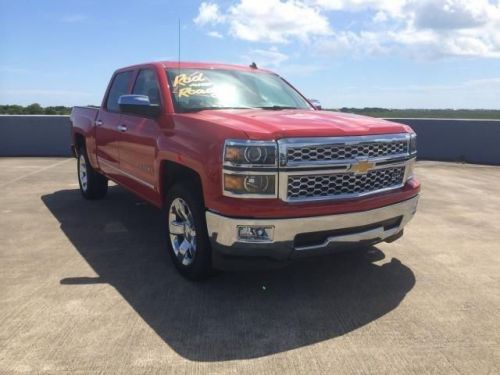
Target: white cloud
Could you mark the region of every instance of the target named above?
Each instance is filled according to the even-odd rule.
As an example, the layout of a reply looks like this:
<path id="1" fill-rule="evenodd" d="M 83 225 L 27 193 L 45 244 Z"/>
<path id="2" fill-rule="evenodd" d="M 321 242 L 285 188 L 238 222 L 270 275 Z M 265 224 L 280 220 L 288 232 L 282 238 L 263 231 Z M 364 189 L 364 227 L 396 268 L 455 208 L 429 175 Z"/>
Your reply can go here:
<path id="1" fill-rule="evenodd" d="M 336 56 L 343 55 L 347 55 L 351 57 L 359 58 L 368 55 L 379 55 L 389 53 L 392 48 L 386 42 L 387 38 L 388 37 L 378 32 L 364 31 L 359 32 L 343 31 L 334 34 L 332 37 L 318 41 L 316 46 L 316 50 L 323 54 Z"/>
<path id="2" fill-rule="evenodd" d="M 384 11 L 378 11 L 373 18 L 373 21 L 378 23 L 382 23 L 387 21 L 389 17 L 388 16 Z"/>
<path id="3" fill-rule="evenodd" d="M 206 34 L 212 37 L 220 39 L 223 38 L 223 35 L 217 31 L 210 31 Z"/>
<path id="4" fill-rule="evenodd" d="M 473 28 L 485 25 L 489 20 L 489 13 L 493 14 L 497 9 L 486 0 L 459 0 L 435 1 L 425 0 L 427 1 L 412 2 L 408 5 L 414 14 L 414 23 L 416 28 L 425 28 L 438 30 L 441 29 L 454 29 Z"/>
<path id="5" fill-rule="evenodd" d="M 275 68 L 280 66 L 281 64 L 289 59 L 289 56 L 281 52 L 277 48 L 273 47 L 266 50 L 260 49 L 256 49 L 252 50 L 244 57 L 247 61 L 252 62 L 256 62 L 259 67 L 268 68 Z"/>
<path id="6" fill-rule="evenodd" d="M 222 11 L 216 3 L 202 3 L 195 21 L 199 25 L 216 24 L 227 29 L 227 33 L 236 38 L 252 42 L 289 43 L 294 41 L 311 42 L 314 50 L 323 54 L 357 56 L 388 54 L 401 55 L 424 59 L 455 56 L 464 57 L 485 57 L 500 58 L 500 0 L 486 0 L 235 0 Z M 358 21 L 343 27 L 330 23 L 328 16 L 340 11 L 352 13 L 353 20 Z"/>
<path id="7" fill-rule="evenodd" d="M 342 11 L 355 12 L 369 10 L 382 11 L 393 16 L 397 16 L 401 15 L 402 11 L 408 0 L 305 0 L 307 4 L 320 7 L 326 10 L 335 11 Z"/>
<path id="8" fill-rule="evenodd" d="M 260 0 L 241 0 L 239 3 L 229 9 L 229 20 L 231 32 L 238 38 L 250 41 L 260 41 L 276 43 L 282 43 L 286 42 L 290 39 L 298 39 L 304 41 L 308 41 L 311 36 L 326 35 L 330 33 L 329 23 L 327 17 L 323 15 L 316 9 L 308 6 L 298 1 Z"/>
<path id="9" fill-rule="evenodd" d="M 319 10 L 300 1 L 291 0 L 287 1 L 273 0 L 240 0 L 231 6 L 221 15 L 218 5 L 214 3 L 201 3 L 198 15 L 193 21 L 200 26 L 207 24 L 225 23 L 231 35 L 239 39 L 255 42 L 285 43 L 294 38 L 306 42 L 313 36 L 325 36 L 331 32 L 327 17 L 321 14 Z"/>
<path id="10" fill-rule="evenodd" d="M 414 58 L 428 59 L 453 56 L 472 57 L 500 57 L 500 4 L 494 4 L 486 0 L 413 0 L 397 1 L 391 7 L 387 1 L 354 0 L 342 1 L 320 0 L 316 3 L 327 3 L 331 6 L 335 3 L 344 10 L 359 11 L 364 7 L 375 12 L 373 22 L 377 25 L 365 25 L 364 29 L 356 32 L 342 30 L 336 33 L 330 38 L 326 38 L 318 42 L 319 49 L 327 53 L 340 54 L 369 55 L 385 53 L 409 55 Z"/>
<path id="11" fill-rule="evenodd" d="M 213 3 L 202 2 L 199 8 L 198 14 L 194 21 L 198 25 L 203 26 L 208 24 L 213 25 L 220 23 L 224 21 L 224 17 L 220 14 L 219 8 L 217 4 Z"/>

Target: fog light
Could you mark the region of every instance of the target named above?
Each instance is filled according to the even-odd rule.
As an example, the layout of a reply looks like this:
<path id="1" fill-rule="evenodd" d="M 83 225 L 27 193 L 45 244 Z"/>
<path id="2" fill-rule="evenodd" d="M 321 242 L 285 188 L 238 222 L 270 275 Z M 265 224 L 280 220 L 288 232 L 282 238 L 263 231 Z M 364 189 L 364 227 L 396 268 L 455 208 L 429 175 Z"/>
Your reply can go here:
<path id="1" fill-rule="evenodd" d="M 242 241 L 259 242 L 268 242 L 273 241 L 274 233 L 274 226 L 238 226 L 238 239 Z"/>

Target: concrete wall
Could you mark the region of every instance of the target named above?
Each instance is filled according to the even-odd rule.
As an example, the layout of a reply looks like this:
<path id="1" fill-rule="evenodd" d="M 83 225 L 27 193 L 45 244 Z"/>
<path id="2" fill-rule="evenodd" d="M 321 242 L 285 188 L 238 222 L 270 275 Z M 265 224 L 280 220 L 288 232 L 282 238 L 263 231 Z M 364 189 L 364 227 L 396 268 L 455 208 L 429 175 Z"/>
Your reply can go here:
<path id="1" fill-rule="evenodd" d="M 437 119 L 389 119 L 393 121 L 406 124 L 412 127 L 417 134 L 417 140 L 418 154 L 420 159 L 445 161 L 461 161 L 471 163 L 500 165 L 500 120 L 469 120 Z"/>
<path id="2" fill-rule="evenodd" d="M 435 119 L 390 119 L 390 120 L 410 125 L 418 135 L 418 142 L 419 158 L 428 160 L 461 161 L 476 163 L 500 165 L 500 120 L 457 120 Z M 0 156 L 69 156 L 71 139 L 69 116 L 0 116 Z"/>
<path id="3" fill-rule="evenodd" d="M 30 115 L 26 116 L 16 115 L 0 115 L 0 156 L 67 156 L 71 155 L 70 147 L 71 141 L 71 127 L 69 116 L 46 116 Z"/>

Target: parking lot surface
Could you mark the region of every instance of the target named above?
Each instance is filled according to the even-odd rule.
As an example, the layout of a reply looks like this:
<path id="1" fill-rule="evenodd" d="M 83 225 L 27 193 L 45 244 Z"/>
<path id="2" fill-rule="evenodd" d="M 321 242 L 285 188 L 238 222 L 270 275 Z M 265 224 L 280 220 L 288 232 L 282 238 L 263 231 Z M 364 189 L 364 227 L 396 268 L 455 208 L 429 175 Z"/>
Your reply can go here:
<path id="1" fill-rule="evenodd" d="M 202 283 L 187 282 L 175 270 L 162 250 L 162 213 L 115 185 L 103 201 L 84 201 L 78 190 L 75 159 L 35 158 L 0 158 L 0 374 L 26 373 L 121 374 L 146 373 L 169 374 L 262 374 L 425 373 L 500 374 L 500 168 L 446 163 L 420 162 L 416 170 L 424 186 L 418 213 L 399 242 L 378 245 L 368 252 L 354 252 L 304 261 L 279 270 L 254 272 L 222 273 Z"/>

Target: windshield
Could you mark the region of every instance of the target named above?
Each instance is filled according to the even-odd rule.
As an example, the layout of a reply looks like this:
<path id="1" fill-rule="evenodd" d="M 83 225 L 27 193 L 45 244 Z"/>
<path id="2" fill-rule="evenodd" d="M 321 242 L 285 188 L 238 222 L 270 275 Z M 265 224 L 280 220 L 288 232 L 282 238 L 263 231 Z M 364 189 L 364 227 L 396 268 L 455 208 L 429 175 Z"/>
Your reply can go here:
<path id="1" fill-rule="evenodd" d="M 175 69 L 167 71 L 170 86 L 175 107 L 177 112 L 191 112 L 206 109 L 225 109 L 258 108 L 273 110 L 286 109 L 312 109 L 305 99 L 278 76 L 274 74 L 259 72 L 252 72 L 233 70 L 203 69 Z"/>

